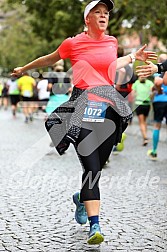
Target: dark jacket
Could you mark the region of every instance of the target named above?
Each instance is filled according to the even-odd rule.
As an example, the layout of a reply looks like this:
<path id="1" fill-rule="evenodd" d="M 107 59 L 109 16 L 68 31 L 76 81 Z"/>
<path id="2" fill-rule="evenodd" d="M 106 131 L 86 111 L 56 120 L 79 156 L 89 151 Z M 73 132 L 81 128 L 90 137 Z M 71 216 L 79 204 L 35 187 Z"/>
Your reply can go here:
<path id="1" fill-rule="evenodd" d="M 113 102 L 116 105 L 112 106 L 115 110 L 120 116 L 119 130 L 118 131 L 117 138 L 115 144 L 121 141 L 122 133 L 126 128 L 128 120 L 132 118 L 132 112 L 130 108 L 126 103 L 121 95 L 117 92 L 113 86 L 105 85 L 107 86 L 98 86 L 89 90 L 85 90 L 79 89 L 74 87 L 71 97 L 69 101 L 64 103 L 59 107 L 54 110 L 45 123 L 45 126 L 59 154 L 62 155 L 72 142 L 75 146 L 75 144 L 80 132 L 82 124 L 82 120 L 84 113 L 86 107 L 88 102 L 88 93 L 94 94 Z M 108 104 L 110 107 L 111 105 L 109 102 Z"/>

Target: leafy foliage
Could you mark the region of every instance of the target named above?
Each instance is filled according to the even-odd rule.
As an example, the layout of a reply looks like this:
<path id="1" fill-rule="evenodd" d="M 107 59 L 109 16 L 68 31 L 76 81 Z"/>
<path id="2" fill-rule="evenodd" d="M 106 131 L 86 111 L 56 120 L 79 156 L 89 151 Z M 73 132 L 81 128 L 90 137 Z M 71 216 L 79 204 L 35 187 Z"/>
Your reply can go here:
<path id="1" fill-rule="evenodd" d="M 133 31 L 137 31 L 138 33 L 143 35 L 143 39 L 142 43 L 143 43 L 147 42 L 148 36 L 149 35 L 157 36 L 157 37 L 163 41 L 166 46 L 167 46 L 167 21 L 166 17 L 167 1 L 165 0 L 161 0 L 161 2 L 154 0 L 151 1 L 147 0 L 115 0 L 115 7 L 112 14 L 112 19 L 110 22 L 110 26 L 109 28 L 111 33 L 117 36 L 119 36 L 120 35 L 122 31 L 121 26 L 123 20 L 127 20 L 127 24 L 128 23 L 130 28 L 126 29 L 125 31 L 126 33 L 130 33 Z"/>
<path id="2" fill-rule="evenodd" d="M 10 9 L 6 9 L 12 11 L 11 15 L 7 17 L 3 25 L 3 29 L 0 34 L 1 36 L 0 59 L 0 65 L 6 68 L 10 71 L 12 69 L 17 66 L 21 66 L 28 62 L 32 60 L 36 57 L 41 55 L 41 50 L 45 55 L 48 51 L 47 48 L 47 44 L 46 40 L 39 38 L 33 31 L 31 26 L 29 22 L 30 20 L 30 16 L 31 15 L 27 14 L 25 6 L 21 6 L 17 4 Z"/>
<path id="3" fill-rule="evenodd" d="M 82 31 L 84 26 L 83 12 L 86 4 L 90 2 L 90 0 L 51 0 L 47 1 L 35 0 L 0 0 L 0 4 L 3 3 L 2 5 L 4 10 L 8 11 L 14 10 L 13 15 L 6 20 L 6 28 L 0 33 L 1 37 L 0 60 L 0 64 L 10 69 L 16 66 L 24 64 L 39 56 L 46 54 L 55 50 L 66 37 L 73 36 Z M 149 35 L 155 35 L 167 45 L 167 21 L 166 17 L 167 1 L 163 0 L 160 3 L 156 0 L 148 1 L 150 0 L 115 0 L 115 9 L 110 13 L 109 34 L 118 37 L 124 33 L 128 34 L 136 30 L 140 34 L 142 43 L 146 43 L 148 39 Z M 122 26 L 124 20 L 129 25 L 124 28 Z"/>

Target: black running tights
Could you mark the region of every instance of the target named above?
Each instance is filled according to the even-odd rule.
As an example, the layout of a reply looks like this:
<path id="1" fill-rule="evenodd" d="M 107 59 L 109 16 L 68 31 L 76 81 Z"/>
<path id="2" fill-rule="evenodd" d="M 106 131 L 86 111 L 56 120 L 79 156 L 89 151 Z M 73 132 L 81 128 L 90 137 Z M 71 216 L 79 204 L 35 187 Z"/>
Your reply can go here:
<path id="1" fill-rule="evenodd" d="M 117 135 L 117 128 L 116 123 L 112 122 L 118 122 L 118 117 L 113 116 L 115 117 L 111 120 L 106 120 L 100 123 L 98 122 L 94 123 L 83 122 L 81 131 L 76 145 L 76 149 L 78 156 L 83 168 L 82 183 L 80 198 L 81 202 L 85 201 L 94 200 L 100 200 L 99 181 L 102 169 L 109 157 L 116 139 Z"/>

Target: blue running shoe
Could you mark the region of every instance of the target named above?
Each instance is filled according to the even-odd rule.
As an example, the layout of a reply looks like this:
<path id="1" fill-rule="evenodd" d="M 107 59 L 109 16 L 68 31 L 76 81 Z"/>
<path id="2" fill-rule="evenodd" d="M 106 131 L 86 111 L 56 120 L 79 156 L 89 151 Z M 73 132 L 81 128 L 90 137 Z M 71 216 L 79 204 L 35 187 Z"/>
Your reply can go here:
<path id="1" fill-rule="evenodd" d="M 95 223 L 95 225 L 94 223 L 90 229 L 89 235 L 88 244 L 93 245 L 99 244 L 103 242 L 104 241 L 104 237 L 102 233 L 101 234 L 101 230 L 99 224 Z"/>
<path id="2" fill-rule="evenodd" d="M 85 208 L 84 203 L 80 203 L 79 199 L 80 195 L 78 192 L 74 194 L 73 197 L 73 202 L 74 202 L 76 206 L 75 217 L 76 222 L 82 225 L 82 224 L 86 224 L 88 218 L 87 213 Z"/>

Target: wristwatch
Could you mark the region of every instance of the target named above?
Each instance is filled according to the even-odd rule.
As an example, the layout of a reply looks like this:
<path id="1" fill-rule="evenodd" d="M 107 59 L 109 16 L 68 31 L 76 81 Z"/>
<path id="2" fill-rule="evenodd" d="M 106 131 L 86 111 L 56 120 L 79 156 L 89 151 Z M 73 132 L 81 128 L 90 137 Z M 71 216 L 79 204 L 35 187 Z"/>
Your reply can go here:
<path id="1" fill-rule="evenodd" d="M 157 63 L 159 64 L 156 64 L 158 68 L 158 73 L 160 74 L 165 71 L 164 70 L 162 63 Z"/>
<path id="2" fill-rule="evenodd" d="M 134 63 L 136 59 L 135 55 L 132 53 L 130 54 L 129 55 L 131 59 L 131 63 Z"/>

